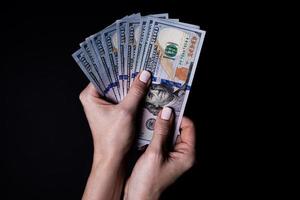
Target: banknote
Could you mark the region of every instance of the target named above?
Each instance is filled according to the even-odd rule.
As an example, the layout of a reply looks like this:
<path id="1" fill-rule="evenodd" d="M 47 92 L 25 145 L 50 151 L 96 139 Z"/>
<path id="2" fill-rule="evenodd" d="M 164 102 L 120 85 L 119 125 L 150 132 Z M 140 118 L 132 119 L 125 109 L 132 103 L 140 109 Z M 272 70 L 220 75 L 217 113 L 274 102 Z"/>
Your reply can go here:
<path id="1" fill-rule="evenodd" d="M 100 83 L 98 79 L 97 80 L 97 75 L 93 72 L 91 64 L 88 62 L 86 57 L 84 53 L 81 48 L 80 49 L 73 53 L 72 56 L 81 69 L 89 80 L 96 88 L 100 95 L 104 96 L 104 92 L 102 92 L 106 89 L 103 87 L 103 83 Z"/>
<path id="2" fill-rule="evenodd" d="M 150 16 L 158 18 L 167 19 L 169 18 L 169 13 L 160 13 L 158 14 L 151 14 L 147 16 Z"/>
<path id="3" fill-rule="evenodd" d="M 145 68 L 145 66 L 143 66 L 143 62 L 145 58 L 145 55 L 144 57 L 146 50 L 146 49 L 148 46 L 150 35 L 151 31 L 152 33 L 153 23 L 155 19 L 154 17 L 150 17 L 150 15 L 147 19 L 146 25 L 147 23 L 146 31 L 143 44 L 142 47 L 142 55 L 140 56 L 140 60 L 138 64 L 140 66 L 140 70 L 146 69 Z"/>
<path id="4" fill-rule="evenodd" d="M 119 78 L 121 81 L 121 85 L 122 83 L 124 98 L 128 92 L 130 84 L 130 72 L 129 72 L 127 63 L 128 57 L 128 41 L 129 37 L 128 28 L 128 21 L 134 19 L 139 18 L 141 17 L 140 13 L 136 13 L 116 21 L 117 40 L 118 46 L 118 66 Z"/>
<path id="5" fill-rule="evenodd" d="M 127 22 L 128 18 L 124 18 L 126 19 L 117 20 L 116 23 L 117 36 L 118 48 L 118 57 L 117 55 L 118 61 L 118 68 L 120 84 L 123 86 L 121 88 L 123 89 L 122 94 L 123 92 L 123 97 L 127 94 L 127 90 L 129 86 L 128 83 L 127 85 L 129 79 L 127 71 L 127 61 L 125 52 L 127 52 L 127 45 L 126 47 L 127 39 L 126 35 L 127 29 Z"/>
<path id="6" fill-rule="evenodd" d="M 115 103 L 119 102 L 118 101 L 116 96 L 113 90 L 112 84 L 109 80 L 105 72 L 103 67 L 102 67 L 95 54 L 94 49 L 91 44 L 91 40 L 88 39 L 90 38 L 86 38 L 86 39 L 84 42 L 80 43 L 80 47 L 81 47 L 88 61 L 96 72 L 98 78 L 99 77 L 100 78 L 104 88 L 106 89 L 102 92 L 104 92 L 104 96 L 111 101 Z"/>
<path id="7" fill-rule="evenodd" d="M 107 71 L 100 60 L 99 60 L 97 55 L 96 52 L 97 51 L 94 47 L 93 44 L 92 39 L 93 38 L 89 37 L 85 39 L 85 41 L 88 47 L 89 50 L 90 48 L 90 55 L 92 62 L 95 62 L 95 64 L 98 69 L 100 76 L 101 76 L 104 83 L 105 90 L 107 98 L 111 101 L 116 103 L 117 101 L 118 103 L 118 96 L 117 96 L 115 91 L 117 88 L 117 87 L 110 79 L 110 74 L 107 73 Z"/>
<path id="8" fill-rule="evenodd" d="M 137 64 L 139 67 L 139 71 L 143 70 L 142 62 L 144 58 L 144 53 L 146 49 L 147 43 L 149 39 L 149 36 L 153 26 L 153 20 L 158 18 L 163 19 L 168 19 L 168 13 L 165 13 L 161 14 L 156 14 L 147 16 L 146 21 L 146 26 L 145 33 L 143 39 L 143 41 L 141 49 L 141 56 L 140 54 L 139 59 L 137 63 Z"/>
<path id="9" fill-rule="evenodd" d="M 151 72 L 153 77 L 150 90 L 146 98 L 139 137 L 139 145 L 147 144 L 151 140 L 154 128 L 155 120 L 159 111 L 165 106 L 171 107 L 175 113 L 175 136 L 179 135 L 179 128 L 187 100 L 199 57 L 205 34 L 205 32 L 197 28 L 168 20 L 156 19 L 153 23 L 153 30 L 150 36 L 150 42 L 145 53 L 145 69 Z"/>
<path id="10" fill-rule="evenodd" d="M 141 19 L 141 15 L 140 13 L 136 13 L 136 14 L 129 16 L 126 20 L 126 24 L 125 31 L 124 36 L 125 34 L 125 39 L 124 50 L 125 48 L 124 55 L 124 69 L 127 79 L 126 78 L 127 82 L 125 83 L 125 87 L 126 89 L 125 94 L 127 94 L 131 85 L 130 86 L 131 80 L 131 71 L 133 63 L 133 59 L 135 54 L 136 44 L 136 39 L 135 34 L 137 25 L 139 25 Z"/>
<path id="11" fill-rule="evenodd" d="M 127 63 L 128 75 L 130 76 L 129 81 L 129 87 L 130 87 L 134 78 L 133 76 L 135 71 L 134 70 L 134 61 L 136 54 L 137 46 L 139 41 L 140 31 L 141 20 L 141 16 L 137 16 L 128 20 L 127 27 L 128 32 L 127 37 L 128 35 L 127 44 Z"/>
<path id="12" fill-rule="evenodd" d="M 116 21 L 102 30 L 88 37 L 84 41 L 80 43 L 80 49 L 71 55 L 87 77 L 95 86 L 100 95 L 106 98 L 113 103 L 119 103 L 127 94 L 135 77 L 140 71 L 145 70 L 151 72 L 152 78 L 149 91 L 146 95 L 142 110 L 141 124 L 140 126 L 137 143 L 138 147 L 148 144 L 152 138 L 156 118 L 160 110 L 165 106 L 171 107 L 174 111 L 175 115 L 174 125 L 175 130 L 173 143 L 179 133 L 179 128 L 186 105 L 206 32 L 200 29 L 200 26 L 182 22 L 177 19 L 170 19 L 168 13 L 157 14 L 142 16 L 139 12 L 125 17 Z"/>
<path id="13" fill-rule="evenodd" d="M 140 66 L 143 56 L 144 44 L 149 25 L 148 16 L 146 17 L 142 17 L 140 24 L 140 31 L 139 40 L 134 60 L 134 67 L 132 74 L 133 79 L 141 69 L 141 66 Z M 158 18 L 168 19 L 168 14 L 166 13 L 162 14 L 159 14 L 151 15 Z"/>
<path id="14" fill-rule="evenodd" d="M 153 25 L 154 21 L 158 18 L 150 16 L 148 17 L 147 18 L 147 23 L 148 25 L 145 36 L 145 39 L 142 46 L 142 52 L 141 60 L 139 64 L 140 66 L 140 70 L 144 70 L 146 66 L 145 65 L 145 53 L 147 50 L 151 39 L 150 34 L 152 33 L 153 29 Z M 184 25 L 193 28 L 200 29 L 200 27 L 196 25 L 184 23 L 182 22 L 178 22 L 177 19 L 171 19 L 167 20 L 171 23 L 174 22 L 176 22 L 177 25 Z M 160 18 L 163 19 L 164 19 L 162 15 Z"/>
<path id="15" fill-rule="evenodd" d="M 107 50 L 103 47 L 102 40 L 102 33 L 101 31 L 89 37 L 89 41 L 90 39 L 92 41 L 92 45 L 97 58 L 103 68 L 105 72 L 102 72 L 107 76 L 110 83 L 110 88 L 111 86 L 118 102 L 122 99 L 121 98 L 119 90 L 119 84 L 118 80 L 114 72 L 114 68 L 112 67 L 110 63 L 106 58 L 108 57 L 107 52 Z"/>
<path id="16" fill-rule="evenodd" d="M 118 47 L 118 43 L 117 38 L 118 40 L 116 28 L 116 23 L 113 23 L 113 24 L 103 30 L 102 34 L 102 44 L 105 50 L 106 49 L 107 50 L 107 54 L 105 58 L 107 62 L 109 62 L 111 67 L 113 70 L 113 74 L 115 78 L 115 80 L 117 80 L 119 84 L 119 89 L 120 99 L 121 101 L 124 97 L 122 75 L 120 78 L 119 75 L 118 56 L 118 51 L 119 51 Z"/>

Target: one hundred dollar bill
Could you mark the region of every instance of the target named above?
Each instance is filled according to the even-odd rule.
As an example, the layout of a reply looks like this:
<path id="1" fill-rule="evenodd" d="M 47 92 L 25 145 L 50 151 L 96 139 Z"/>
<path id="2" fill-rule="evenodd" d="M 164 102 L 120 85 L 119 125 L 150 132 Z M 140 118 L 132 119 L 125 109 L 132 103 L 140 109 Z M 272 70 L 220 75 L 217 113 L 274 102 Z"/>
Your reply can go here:
<path id="1" fill-rule="evenodd" d="M 138 48 L 141 32 L 142 22 L 142 18 L 140 17 L 141 18 L 136 18 L 129 21 L 128 24 L 128 41 L 127 46 L 128 44 L 127 50 L 128 48 L 127 59 L 127 63 L 128 67 L 130 70 L 130 87 L 137 73 L 136 64 L 135 65 L 137 58 Z"/>
<path id="2" fill-rule="evenodd" d="M 143 52 L 142 56 L 140 56 L 140 60 L 138 64 L 140 66 L 140 70 L 144 70 L 145 68 L 145 66 L 143 66 L 143 62 L 145 58 L 146 48 L 147 50 L 148 44 L 150 41 L 150 35 L 153 29 L 152 30 L 153 26 L 153 23 L 155 19 L 154 17 L 148 17 L 147 20 L 147 26 L 148 24 L 144 40 L 142 47 L 142 51 L 140 52 Z"/>
<path id="3" fill-rule="evenodd" d="M 123 92 L 123 99 L 127 93 L 127 83 L 129 76 L 128 78 L 127 67 L 126 56 L 125 52 L 127 52 L 127 45 L 126 47 L 127 39 L 126 35 L 127 31 L 127 19 L 129 18 L 124 18 L 126 19 L 117 20 L 116 23 L 117 40 L 118 44 L 118 57 L 117 55 L 118 63 L 118 70 L 120 83 L 122 86 L 121 88 L 123 89 L 122 94 Z"/>
<path id="4" fill-rule="evenodd" d="M 147 16 L 157 17 L 156 18 L 168 19 L 169 18 L 169 14 L 167 13 L 161 13 L 157 14 L 151 14 Z"/>
<path id="5" fill-rule="evenodd" d="M 136 13 L 116 21 L 117 40 L 118 46 L 118 64 L 119 80 L 121 80 L 121 82 L 123 90 L 123 97 L 125 97 L 129 90 L 130 82 L 130 71 L 129 71 L 127 62 L 128 58 L 128 39 L 129 41 L 128 21 L 136 18 L 140 18 L 141 17 L 140 13 Z"/>
<path id="6" fill-rule="evenodd" d="M 80 49 L 73 53 L 72 56 L 81 69 L 89 80 L 95 87 L 99 93 L 100 95 L 104 96 L 104 92 L 105 88 L 103 87 L 103 83 L 100 83 L 97 78 L 97 76 L 93 70 L 91 64 L 88 62 L 86 57 L 82 49 L 80 47 Z"/>
<path id="7" fill-rule="evenodd" d="M 152 82 L 150 90 L 146 98 L 142 120 L 141 130 L 139 136 L 139 146 L 149 143 L 152 137 L 155 122 L 158 112 L 165 106 L 171 107 L 175 113 L 175 136 L 179 135 L 179 128 L 186 104 L 199 57 L 205 34 L 205 31 L 199 30 L 198 28 L 169 20 L 157 19 L 153 22 L 153 30 L 150 36 L 150 41 L 147 49 L 145 53 L 144 65 L 146 70 L 150 71 L 152 74 Z"/>
<path id="8" fill-rule="evenodd" d="M 117 101 L 120 101 L 121 99 L 120 93 L 119 90 L 119 82 L 116 76 L 115 77 L 114 69 L 111 65 L 109 61 L 106 59 L 108 58 L 107 51 L 103 46 L 102 39 L 102 33 L 101 31 L 89 37 L 89 40 L 91 40 L 92 44 L 93 47 L 95 51 L 94 51 L 96 55 L 106 74 L 111 85 L 110 85 L 113 89 L 113 91 L 116 97 Z"/>
<path id="9" fill-rule="evenodd" d="M 85 38 L 87 39 L 83 42 L 79 44 L 85 54 L 87 59 L 92 65 L 101 81 L 102 82 L 105 89 L 103 92 L 104 92 L 105 97 L 106 97 L 111 101 L 115 103 L 117 103 L 117 97 L 114 93 L 113 89 L 113 85 L 109 80 L 106 73 L 105 72 L 104 68 L 98 60 L 97 55 L 96 57 L 95 51 L 91 43 L 92 42 L 89 38 Z"/>
<path id="10" fill-rule="evenodd" d="M 89 80 L 94 84 L 98 92 L 103 96 L 116 103 L 120 102 L 124 98 L 128 92 L 133 80 L 139 72 L 145 69 L 152 73 L 152 82 L 144 104 L 143 113 L 141 120 L 141 127 L 138 137 L 138 146 L 143 146 L 151 141 L 157 115 L 161 109 L 165 106 L 171 107 L 175 113 L 175 129 L 174 142 L 179 133 L 179 129 L 182 117 L 184 112 L 200 53 L 205 35 L 205 31 L 200 30 L 200 26 L 179 22 L 179 19 L 169 19 L 168 13 L 150 15 L 142 17 L 139 12 L 118 20 L 101 31 L 87 38 L 80 45 L 81 48 L 72 54 L 73 57 Z"/>
<path id="11" fill-rule="evenodd" d="M 119 89 L 120 99 L 121 101 L 124 97 L 122 79 L 119 79 L 123 77 L 119 77 L 118 57 L 118 51 L 119 51 L 118 47 L 118 43 L 117 38 L 118 40 L 116 28 L 116 23 L 113 23 L 113 24 L 103 30 L 101 36 L 102 34 L 102 42 L 104 49 L 108 50 L 107 51 L 107 55 L 106 60 L 109 62 L 114 74 L 115 80 L 118 80 L 119 84 Z"/>
<path id="12" fill-rule="evenodd" d="M 143 54 L 144 49 L 144 45 L 149 27 L 149 25 L 148 16 L 146 17 L 142 17 L 140 24 L 139 33 L 140 34 L 136 52 L 134 60 L 132 78 L 134 78 L 141 69 L 141 62 L 143 58 L 144 52 Z M 149 15 L 151 16 L 159 18 L 167 19 L 168 17 L 168 13 L 165 13 L 161 14 Z"/>
<path id="13" fill-rule="evenodd" d="M 146 68 L 145 64 L 145 60 L 146 56 L 145 55 L 149 47 L 150 40 L 153 39 L 150 36 L 153 31 L 153 25 L 154 21 L 158 18 L 150 16 L 147 18 L 147 22 L 148 26 L 146 31 L 147 33 L 145 35 L 145 39 L 143 43 L 142 48 L 143 56 L 141 58 L 141 62 L 139 63 L 140 67 L 140 70 L 144 70 Z M 167 21 L 172 22 L 176 22 L 177 25 L 184 25 L 193 28 L 200 29 L 200 27 L 196 25 L 184 23 L 180 22 L 175 19 L 170 19 Z M 162 15 L 160 18 L 160 19 L 164 19 Z"/>

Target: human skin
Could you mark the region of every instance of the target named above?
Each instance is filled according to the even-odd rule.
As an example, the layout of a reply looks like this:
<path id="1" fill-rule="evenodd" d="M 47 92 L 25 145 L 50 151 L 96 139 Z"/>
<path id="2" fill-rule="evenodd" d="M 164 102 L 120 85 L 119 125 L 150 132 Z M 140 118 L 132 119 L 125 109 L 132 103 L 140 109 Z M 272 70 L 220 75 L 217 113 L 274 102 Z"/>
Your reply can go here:
<path id="1" fill-rule="evenodd" d="M 124 163 L 128 152 L 132 146 L 135 132 L 135 121 L 139 106 L 145 97 L 150 83 L 150 73 L 144 71 L 138 75 L 125 99 L 120 104 L 113 104 L 106 101 L 99 96 L 94 86 L 90 84 L 80 93 L 80 98 L 92 133 L 94 148 L 93 164 L 82 199 L 97 200 L 106 199 L 120 199 L 124 185 L 125 173 Z M 170 152 L 166 152 L 164 147 L 174 119 L 174 114 L 170 108 L 165 107 L 159 114 L 156 120 L 154 134 L 151 142 L 146 150 L 138 160 L 126 185 L 124 199 L 158 199 L 162 191 L 175 181 L 181 175 L 193 165 L 195 154 L 195 131 L 193 123 L 188 119 L 183 117 L 181 128 L 181 134 L 177 139 L 174 149 Z"/>
<path id="2" fill-rule="evenodd" d="M 139 105 L 143 100 L 149 86 L 150 73 L 146 71 L 137 76 L 126 98 L 120 104 L 113 104 L 106 101 L 99 96 L 94 86 L 90 84 L 80 93 L 80 100 L 82 104 L 92 133 L 94 149 L 93 162 L 89 178 L 82 198 L 91 200 L 98 199 L 119 199 L 122 191 L 124 179 L 124 159 L 132 144 L 134 138 L 135 118 Z"/>
<path id="3" fill-rule="evenodd" d="M 158 200 L 162 192 L 187 170 L 192 167 L 195 160 L 195 130 L 193 122 L 189 118 L 183 117 L 181 125 L 181 134 L 177 138 L 175 146 L 173 150 L 167 153 L 165 147 L 168 135 L 171 129 L 173 119 L 175 118 L 173 112 L 169 120 L 164 119 L 162 118 L 165 107 L 162 112 L 160 112 L 156 121 L 153 138 L 150 144 L 135 165 L 131 175 L 126 184 L 124 199 L 127 200 Z"/>

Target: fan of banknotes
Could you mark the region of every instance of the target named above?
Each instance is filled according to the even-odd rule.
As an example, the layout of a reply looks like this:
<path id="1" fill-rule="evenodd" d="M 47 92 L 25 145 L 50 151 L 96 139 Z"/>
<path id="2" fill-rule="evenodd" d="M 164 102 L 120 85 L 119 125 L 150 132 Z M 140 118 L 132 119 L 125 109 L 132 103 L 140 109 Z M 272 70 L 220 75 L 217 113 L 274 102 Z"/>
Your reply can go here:
<path id="1" fill-rule="evenodd" d="M 73 53 L 73 57 L 90 82 L 92 82 L 97 89 L 100 95 L 112 102 L 117 103 L 124 99 L 130 88 L 134 79 L 139 72 L 143 70 L 148 70 L 152 75 L 152 80 L 149 91 L 146 98 L 143 110 L 142 124 L 139 132 L 137 144 L 140 147 L 148 144 L 151 140 L 156 118 L 163 106 L 168 106 L 174 109 L 175 115 L 175 131 L 174 140 L 179 133 L 179 129 L 181 121 L 187 101 L 205 35 L 205 31 L 201 30 L 199 26 L 181 22 L 177 19 L 170 19 L 167 13 L 143 16 L 139 13 L 130 15 L 118 20 L 100 31 L 86 38 L 80 45 L 80 49 Z"/>

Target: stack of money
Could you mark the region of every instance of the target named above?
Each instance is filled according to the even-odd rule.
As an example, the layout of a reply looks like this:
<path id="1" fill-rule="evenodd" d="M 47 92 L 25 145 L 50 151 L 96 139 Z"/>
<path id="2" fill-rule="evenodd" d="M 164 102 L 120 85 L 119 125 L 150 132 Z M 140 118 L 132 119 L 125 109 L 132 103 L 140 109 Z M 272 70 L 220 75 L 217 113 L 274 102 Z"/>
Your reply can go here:
<path id="1" fill-rule="evenodd" d="M 130 88 L 134 79 L 139 72 L 143 70 L 148 70 L 152 75 L 152 81 L 144 104 L 141 128 L 139 132 L 137 143 L 139 147 L 148 144 L 151 140 L 155 122 L 157 116 L 162 107 L 167 106 L 173 108 L 175 115 L 175 131 L 174 140 L 179 133 L 179 129 L 181 121 L 187 101 L 205 35 L 205 31 L 201 30 L 199 26 L 180 22 L 178 19 L 169 19 L 167 13 L 143 16 L 139 13 L 122 18 L 100 31 L 86 38 L 80 45 L 80 49 L 73 53 L 73 57 L 90 82 L 92 82 L 102 97 L 112 102 L 117 103 L 124 99 Z"/>

